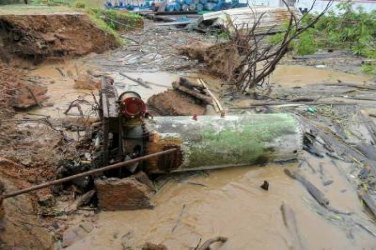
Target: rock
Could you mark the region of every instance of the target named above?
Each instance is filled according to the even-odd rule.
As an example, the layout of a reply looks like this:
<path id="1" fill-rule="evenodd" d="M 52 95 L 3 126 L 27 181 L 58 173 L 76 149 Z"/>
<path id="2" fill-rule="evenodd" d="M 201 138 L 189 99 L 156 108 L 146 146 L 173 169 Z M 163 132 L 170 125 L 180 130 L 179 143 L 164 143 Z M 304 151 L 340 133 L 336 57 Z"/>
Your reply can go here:
<path id="1" fill-rule="evenodd" d="M 44 101 L 48 99 L 49 98 L 45 95 L 47 92 L 47 87 L 32 83 L 26 82 L 19 82 L 17 88 L 16 93 L 13 99 L 13 104 L 12 106 L 16 108 L 28 108 L 39 105 Z"/>
<path id="2" fill-rule="evenodd" d="M 148 185 L 141 182 L 137 180 L 142 178 L 139 176 L 132 176 L 122 179 L 114 178 L 102 180 L 100 179 L 95 180 L 95 186 L 97 191 L 98 201 L 98 205 L 100 209 L 113 211 L 116 210 L 125 210 L 146 209 L 150 209 L 154 207 L 153 203 L 150 200 L 155 192 L 153 188 Z"/>
<path id="3" fill-rule="evenodd" d="M 130 231 L 123 235 L 122 234 L 120 241 L 121 241 L 121 245 L 123 250 L 132 250 L 136 248 L 132 247 L 136 244 L 134 237 L 134 232 L 132 231 Z"/>
<path id="4" fill-rule="evenodd" d="M 94 229 L 94 227 L 91 223 L 87 222 L 83 223 L 80 224 L 80 225 L 69 229 L 64 232 L 63 237 L 63 241 L 62 246 L 65 247 L 71 246 L 73 243 L 83 238 Z"/>
<path id="5" fill-rule="evenodd" d="M 80 89 L 95 90 L 100 88 L 101 81 L 100 78 L 97 78 L 87 74 L 80 74 L 74 81 L 74 88 L 76 89 Z"/>
<path id="6" fill-rule="evenodd" d="M 54 196 L 50 194 L 46 194 L 48 195 L 45 195 L 41 197 L 39 197 L 38 202 L 39 205 L 46 207 L 51 207 L 55 205 L 56 204 L 56 200 Z"/>

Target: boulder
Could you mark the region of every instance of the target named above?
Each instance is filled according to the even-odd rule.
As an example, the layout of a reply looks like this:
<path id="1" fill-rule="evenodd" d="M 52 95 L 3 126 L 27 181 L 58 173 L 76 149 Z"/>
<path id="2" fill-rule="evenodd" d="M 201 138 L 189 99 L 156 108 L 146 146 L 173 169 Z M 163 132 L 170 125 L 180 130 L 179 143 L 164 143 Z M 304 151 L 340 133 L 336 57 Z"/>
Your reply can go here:
<path id="1" fill-rule="evenodd" d="M 95 186 L 97 191 L 98 201 L 98 205 L 100 209 L 112 211 L 119 210 L 151 209 L 155 206 L 150 200 L 155 192 L 151 182 L 147 177 L 145 178 L 144 173 L 136 175 L 121 179 L 117 178 L 99 179 L 95 180 Z"/>

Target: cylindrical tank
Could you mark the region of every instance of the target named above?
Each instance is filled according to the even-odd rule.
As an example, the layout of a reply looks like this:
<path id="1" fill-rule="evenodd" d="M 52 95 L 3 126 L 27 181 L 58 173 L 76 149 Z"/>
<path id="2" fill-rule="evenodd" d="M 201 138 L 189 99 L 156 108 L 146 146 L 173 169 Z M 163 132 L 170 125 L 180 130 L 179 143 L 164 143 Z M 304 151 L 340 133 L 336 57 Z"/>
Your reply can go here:
<path id="1" fill-rule="evenodd" d="M 146 120 L 146 127 L 150 134 L 149 141 L 146 146 L 146 153 L 152 153 L 171 148 L 178 148 L 177 153 L 175 154 L 152 159 L 148 162 L 146 171 L 150 173 L 159 173 L 184 170 L 199 169 L 210 169 L 242 165 L 248 165 L 273 161 L 282 161 L 295 159 L 302 148 L 302 131 L 299 122 L 293 114 L 265 114 L 233 115 L 222 118 L 215 116 L 183 117 L 156 117 L 152 120 Z"/>

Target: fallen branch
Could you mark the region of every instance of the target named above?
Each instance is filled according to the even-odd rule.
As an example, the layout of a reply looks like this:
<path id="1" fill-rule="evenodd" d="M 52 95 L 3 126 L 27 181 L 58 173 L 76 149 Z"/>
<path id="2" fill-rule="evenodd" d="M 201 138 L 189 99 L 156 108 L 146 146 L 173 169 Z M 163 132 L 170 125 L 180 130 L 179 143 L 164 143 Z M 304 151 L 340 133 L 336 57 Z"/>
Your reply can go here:
<path id="1" fill-rule="evenodd" d="M 184 212 L 186 206 L 187 205 L 183 204 L 182 208 L 178 217 L 177 218 L 176 222 L 174 226 L 175 227 L 173 227 L 171 232 L 174 232 L 180 222 L 180 220 Z"/>
<path id="2" fill-rule="evenodd" d="M 120 75 L 125 77 L 132 81 L 133 81 L 140 84 L 142 86 L 146 88 L 152 88 L 148 85 L 153 85 L 166 88 L 167 86 L 165 85 L 151 82 L 142 80 L 141 78 L 133 78 L 123 73 L 119 72 Z"/>
<path id="3" fill-rule="evenodd" d="M 120 75 L 127 78 L 132 81 L 137 83 L 143 87 L 146 88 L 152 88 L 143 82 L 145 81 L 142 81 L 142 79 L 139 79 L 133 78 L 123 73 L 119 72 Z"/>
<path id="4" fill-rule="evenodd" d="M 173 82 L 172 85 L 174 89 L 178 90 L 194 97 L 202 101 L 207 104 L 213 104 L 213 100 L 212 98 L 193 90 L 183 86 L 178 82 Z"/>
<path id="5" fill-rule="evenodd" d="M 212 98 L 215 105 L 218 109 L 220 114 L 221 114 L 221 117 L 224 117 L 225 115 L 225 111 L 222 106 L 218 99 L 216 97 L 210 90 L 207 86 L 207 85 L 203 79 L 198 79 L 199 82 L 204 86 L 205 90 L 211 98 Z"/>

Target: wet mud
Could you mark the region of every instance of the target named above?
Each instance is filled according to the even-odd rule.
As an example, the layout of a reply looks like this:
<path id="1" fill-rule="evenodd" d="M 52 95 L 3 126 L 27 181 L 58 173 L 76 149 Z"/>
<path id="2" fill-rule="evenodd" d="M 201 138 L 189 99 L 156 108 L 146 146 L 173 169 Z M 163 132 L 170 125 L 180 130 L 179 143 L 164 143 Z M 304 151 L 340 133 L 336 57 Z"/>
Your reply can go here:
<path id="1" fill-rule="evenodd" d="M 138 249 L 147 242 L 166 245 L 170 249 L 187 249 L 196 247 L 198 243 L 217 236 L 227 237 L 228 241 L 219 249 L 300 249 L 294 239 L 299 238 L 304 249 L 373 249 L 376 244 L 376 227 L 370 216 L 359 200 L 356 191 L 357 175 L 352 164 L 339 161 L 335 165 L 330 157 L 318 158 L 303 152 L 299 161 L 279 165 L 271 163 L 261 166 L 241 167 L 179 175 L 163 176 L 157 179 L 156 184 L 158 191 L 151 201 L 156 204 L 153 210 L 101 212 L 95 218 L 92 213 L 84 216 L 92 216 L 93 229 L 66 249 L 124 249 L 128 246 Z M 156 56 L 154 61 L 146 54 L 142 56 L 143 63 L 129 62 L 138 60 L 130 58 L 123 59 L 124 53 L 131 51 L 132 47 L 101 55 L 90 55 L 83 58 L 57 63 L 46 63 L 35 67 L 28 75 L 36 79 L 43 78 L 43 82 L 48 88 L 49 100 L 40 107 L 18 113 L 16 119 L 33 116 L 48 116 L 62 127 L 62 120 L 68 117 L 73 119 L 82 117 L 78 109 L 72 109 L 67 116 L 65 112 L 73 101 L 80 100 L 83 116 L 89 118 L 94 115 L 92 92 L 95 96 L 97 91 L 74 89 L 74 80 L 81 74 L 89 70 L 111 76 L 118 91 L 137 91 L 145 101 L 152 96 L 171 89 L 171 83 L 181 76 L 204 77 L 213 91 L 227 107 L 243 107 L 252 102 L 251 98 L 235 100 L 233 96 L 226 95 L 217 79 L 186 71 L 158 71 L 170 68 L 173 60 L 166 55 Z M 299 87 L 310 93 L 319 84 L 342 81 L 359 84 L 370 83 L 370 78 L 362 75 L 355 75 L 324 69 L 292 65 L 280 65 L 271 77 L 271 82 L 278 90 L 285 89 L 288 95 Z M 331 207 L 344 213 L 336 213 L 321 206 L 315 201 L 302 184 L 288 177 L 284 172 L 285 168 L 298 171 L 323 192 L 330 202 Z M 297 230 L 291 232 L 281 212 L 282 203 L 293 211 Z M 80 219 L 70 220 L 66 217 L 58 218 L 69 222 L 59 230 L 80 225 Z M 120 73 L 152 83 L 148 88 L 124 77 Z M 134 33 L 152 52 L 157 53 L 150 43 L 140 33 Z M 158 35 L 171 43 L 172 39 L 166 31 L 159 31 Z M 269 190 L 265 191 L 259 187 L 265 180 L 269 182 Z M 192 63 L 180 58 L 178 62 L 192 67 Z M 140 54 L 136 48 L 132 53 L 132 57 L 136 57 Z M 247 109 L 236 111 L 241 113 L 256 111 Z M 30 240 L 34 239 L 19 235 L 21 239 Z M 46 240 L 42 245 L 49 246 L 50 242 Z M 40 227 L 40 223 L 36 221 L 34 227 Z M 9 233 L 7 241 L 12 240 Z M 178 43 L 187 43 L 184 39 Z M 108 59 L 114 64 L 108 65 Z M 156 70 L 149 70 L 152 65 Z M 333 114 L 326 110 L 328 116 Z"/>
<path id="2" fill-rule="evenodd" d="M 327 249 L 360 248 L 371 249 L 375 243 L 375 238 L 365 231 L 349 225 L 337 225 L 335 219 L 341 221 L 340 216 L 326 219 L 320 215 L 321 209 L 298 182 L 292 180 L 282 172 L 284 168 L 297 169 L 297 164 L 292 164 L 245 167 L 212 171 L 207 176 L 198 174 L 194 177 L 171 180 L 160 189 L 154 199 L 156 206 L 154 210 L 150 210 L 119 212 L 104 212 L 100 214 L 95 230 L 86 238 L 68 249 L 85 249 L 89 246 L 93 249 L 101 249 L 110 247 L 114 249 L 122 249 L 122 236 L 132 232 L 132 241 L 136 249 L 145 242 L 162 243 L 170 249 L 188 249 L 196 246 L 199 241 L 218 236 L 223 236 L 229 239 L 220 249 L 300 249 L 293 245 L 293 237 L 285 227 L 280 209 L 283 202 L 292 208 L 296 217 L 298 232 L 306 249 Z M 356 194 L 334 166 L 324 161 L 325 172 L 335 180 L 332 186 L 324 191 L 335 207 L 358 214 L 364 214 L 361 206 L 356 200 Z M 259 187 L 266 179 L 271 184 L 268 192 Z M 319 182 L 320 176 L 313 176 L 312 181 L 322 186 Z M 311 169 L 303 167 L 300 171 L 308 175 Z M 314 167 L 317 168 L 319 162 L 313 162 Z M 352 237 L 348 236 L 348 230 L 352 231 Z"/>

